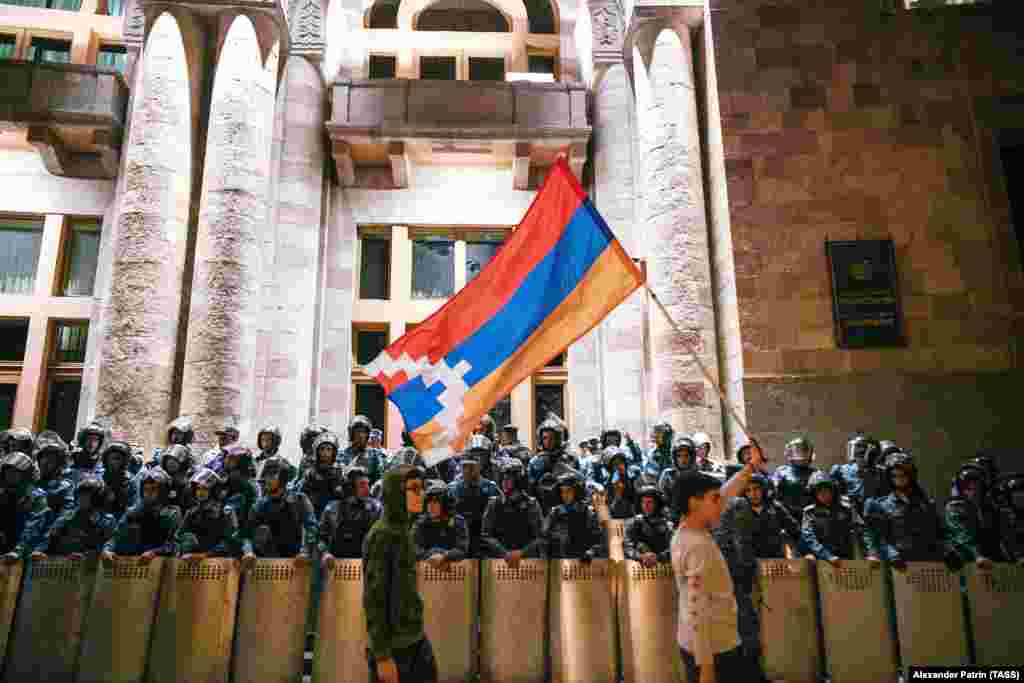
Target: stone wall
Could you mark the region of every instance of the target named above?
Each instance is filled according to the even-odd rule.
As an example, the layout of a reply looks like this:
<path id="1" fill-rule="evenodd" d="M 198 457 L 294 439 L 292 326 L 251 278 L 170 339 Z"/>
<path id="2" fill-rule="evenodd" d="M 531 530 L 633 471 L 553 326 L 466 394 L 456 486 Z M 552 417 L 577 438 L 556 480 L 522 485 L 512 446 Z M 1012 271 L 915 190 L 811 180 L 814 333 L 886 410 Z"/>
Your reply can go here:
<path id="1" fill-rule="evenodd" d="M 881 13 L 878 3 L 849 0 L 822 2 L 759 2 L 724 0 L 713 17 L 748 410 L 751 426 L 764 435 L 776 456 L 786 434 L 804 427 L 817 439 L 822 460 L 835 460 L 850 432 L 863 427 L 916 449 L 932 484 L 984 442 L 1007 445 L 1013 381 L 1021 367 L 1022 275 L 994 140 L 1016 111 L 1024 88 L 1024 43 L 1011 17 L 990 8 L 949 8 L 934 12 Z M 830 277 L 825 252 L 825 240 L 892 239 L 895 244 L 907 344 L 900 349 L 839 350 L 833 332 Z"/>

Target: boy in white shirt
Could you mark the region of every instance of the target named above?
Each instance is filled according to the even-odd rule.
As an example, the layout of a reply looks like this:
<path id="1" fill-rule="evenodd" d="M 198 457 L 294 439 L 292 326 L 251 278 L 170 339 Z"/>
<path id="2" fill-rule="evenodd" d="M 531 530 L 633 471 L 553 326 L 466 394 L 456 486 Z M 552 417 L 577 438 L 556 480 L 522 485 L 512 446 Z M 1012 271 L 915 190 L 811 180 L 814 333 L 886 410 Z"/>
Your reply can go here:
<path id="1" fill-rule="evenodd" d="M 672 492 L 673 507 L 682 518 L 672 540 L 671 557 L 679 594 L 679 609 L 677 638 L 687 672 L 687 679 L 692 683 L 726 683 L 757 680 L 756 668 L 743 655 L 738 634 L 737 611 L 734 589 L 728 566 L 709 530 L 719 522 L 724 503 L 744 490 L 753 472 L 762 468 L 764 464 L 762 452 L 755 442 L 745 466 L 724 484 L 709 475 L 695 472 L 682 474 L 675 480 Z"/>

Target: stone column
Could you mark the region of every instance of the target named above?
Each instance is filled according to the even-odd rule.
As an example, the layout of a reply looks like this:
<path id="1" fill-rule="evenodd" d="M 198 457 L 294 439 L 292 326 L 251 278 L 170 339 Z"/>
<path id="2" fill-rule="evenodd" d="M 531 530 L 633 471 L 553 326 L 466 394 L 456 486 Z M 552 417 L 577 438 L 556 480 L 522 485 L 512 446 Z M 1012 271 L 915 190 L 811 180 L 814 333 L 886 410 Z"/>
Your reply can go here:
<path id="1" fill-rule="evenodd" d="M 256 429 L 261 422 L 277 424 L 282 430 L 290 452 L 297 441 L 299 432 L 311 415 L 318 275 L 324 164 L 323 124 L 325 113 L 323 82 L 317 68 L 304 57 L 291 56 L 286 66 L 278 100 L 273 151 L 276 182 L 271 186 L 275 197 L 267 227 L 262 231 L 263 283 L 258 327 L 257 400 L 253 422 Z"/>
<path id="2" fill-rule="evenodd" d="M 716 453 L 723 453 L 720 404 L 713 388 L 708 385 L 687 351 L 687 345 L 694 345 L 713 376 L 717 376 L 716 337 L 709 260 L 708 227 L 704 196 L 699 127 L 689 27 L 678 21 L 673 24 L 655 19 L 640 28 L 637 35 L 638 58 L 634 64 L 638 109 L 642 191 L 641 221 L 650 247 L 648 272 L 650 285 L 684 333 L 675 333 L 658 309 L 651 309 L 654 367 L 654 386 L 659 418 L 668 419 L 679 432 L 705 431 L 713 438 Z"/>
<path id="3" fill-rule="evenodd" d="M 142 59 L 142 75 L 135 80 L 132 121 L 124 152 L 125 159 L 120 201 L 115 220 L 109 281 L 109 297 L 101 303 L 100 323 L 91 335 L 102 341 L 96 371 L 95 414 L 111 416 L 114 429 L 147 448 L 163 442 L 161 435 L 171 418 L 174 370 L 188 228 L 192 164 L 191 159 L 192 123 L 188 69 L 183 34 L 176 19 L 166 12 L 158 17 L 149 33 Z M 102 292 L 108 277 L 100 271 L 97 284 Z"/>
<path id="4" fill-rule="evenodd" d="M 261 263 L 260 236 L 266 231 L 270 144 L 277 66 L 275 49 L 264 65 L 252 20 L 241 14 L 229 23 L 214 78 L 195 252 L 193 280 L 182 385 L 180 413 L 194 416 L 198 442 L 202 447 L 212 442 L 214 429 L 226 416 L 239 420 L 242 434 L 252 434 L 255 428 L 250 422 L 253 412 L 257 325 Z"/>
<path id="5" fill-rule="evenodd" d="M 334 187 L 331 191 L 329 210 L 322 248 L 322 303 L 320 317 L 320 340 L 315 407 L 318 420 L 342 432 L 348 422 L 352 397 L 351 367 L 354 249 L 356 229 L 343 187 Z"/>

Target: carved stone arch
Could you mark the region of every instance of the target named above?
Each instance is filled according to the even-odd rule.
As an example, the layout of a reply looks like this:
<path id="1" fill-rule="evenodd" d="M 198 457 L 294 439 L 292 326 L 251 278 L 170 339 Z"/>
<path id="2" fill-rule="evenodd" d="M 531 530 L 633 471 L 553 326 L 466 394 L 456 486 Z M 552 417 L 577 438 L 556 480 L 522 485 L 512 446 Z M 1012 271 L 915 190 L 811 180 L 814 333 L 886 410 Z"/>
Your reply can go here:
<path id="1" fill-rule="evenodd" d="M 187 70 L 191 112 L 193 121 L 199 121 L 201 117 L 202 90 L 205 79 L 205 71 L 209 58 L 207 51 L 209 28 L 203 20 L 184 7 L 176 5 L 145 6 L 145 27 L 143 35 L 147 39 L 160 16 L 167 14 L 173 18 L 181 35 L 184 49 Z M 143 42 L 143 56 L 145 48 L 145 42 Z"/>
<path id="2" fill-rule="evenodd" d="M 528 18 L 525 3 L 521 0 L 481 0 L 496 9 L 506 17 L 512 32 L 525 33 L 528 28 Z M 413 30 L 420 12 L 421 13 L 440 0 L 403 0 L 399 6 L 398 19 L 398 29 Z"/>
<path id="3" fill-rule="evenodd" d="M 374 28 L 388 29 L 389 28 L 399 28 L 397 15 L 402 0 L 369 0 L 364 2 L 363 21 L 363 28 L 369 29 Z M 386 7 L 389 8 L 394 7 L 395 11 L 395 16 L 393 20 L 389 16 L 383 17 L 376 13 Z M 383 23 L 389 25 L 379 25 Z"/>
<path id="4" fill-rule="evenodd" d="M 239 18 L 244 17 L 250 21 L 255 32 L 261 64 L 265 65 L 274 50 L 287 50 L 290 43 L 287 27 L 273 16 L 265 12 L 231 9 L 226 9 L 216 14 L 217 38 L 217 48 L 214 64 L 220 64 L 225 42 L 233 24 Z"/>
<path id="5" fill-rule="evenodd" d="M 558 35 L 561 29 L 561 14 L 558 0 L 527 0 L 526 4 L 529 32 L 534 33 L 538 33 L 554 35 Z M 531 15 L 529 2 L 547 6 L 551 11 L 553 26 L 551 31 L 534 31 L 533 22 L 530 22 Z"/>

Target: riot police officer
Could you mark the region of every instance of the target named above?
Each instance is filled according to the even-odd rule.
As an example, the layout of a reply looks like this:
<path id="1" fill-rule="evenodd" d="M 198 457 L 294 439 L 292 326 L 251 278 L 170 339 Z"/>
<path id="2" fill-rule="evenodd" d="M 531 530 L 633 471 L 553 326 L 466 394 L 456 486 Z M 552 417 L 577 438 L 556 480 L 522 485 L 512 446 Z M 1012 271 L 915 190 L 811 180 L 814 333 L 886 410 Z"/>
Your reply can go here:
<path id="1" fill-rule="evenodd" d="M 344 496 L 344 484 L 343 473 L 338 464 L 339 443 L 335 434 L 326 432 L 316 438 L 313 445 L 314 466 L 307 471 L 297 488 L 308 497 L 318 518 L 322 515 L 329 503 L 339 500 Z"/>
<path id="2" fill-rule="evenodd" d="M 37 486 L 46 493 L 48 508 L 38 533 L 44 533 L 61 514 L 72 509 L 75 501 L 75 488 L 68 477 L 69 446 L 54 432 L 46 431 L 37 436 L 35 457 L 40 474 Z"/>
<path id="3" fill-rule="evenodd" d="M 814 502 L 804 508 L 801 529 L 801 540 L 807 559 L 822 559 L 838 567 L 842 560 L 855 559 L 855 543 L 861 543 L 868 560 L 879 560 L 872 536 L 867 533 L 860 514 L 848 503 L 840 499 L 835 482 L 821 471 L 814 473 L 807 484 L 807 492 Z"/>
<path id="4" fill-rule="evenodd" d="M 303 478 L 307 469 L 313 466 L 314 459 L 313 452 L 313 441 L 321 434 L 331 430 L 327 427 L 315 422 L 311 422 L 304 427 L 300 433 L 299 441 L 301 453 L 302 453 L 298 471 L 298 481 Z"/>
<path id="5" fill-rule="evenodd" d="M 169 503 L 178 507 L 183 515 L 192 505 L 190 480 L 194 470 L 194 462 L 192 458 L 192 451 L 187 444 L 174 444 L 161 452 L 160 457 L 160 466 L 171 479 L 167 495 Z"/>
<path id="6" fill-rule="evenodd" d="M 640 512 L 626 526 L 623 544 L 624 558 L 640 562 L 646 567 L 652 567 L 659 563 L 671 562 L 670 547 L 673 528 L 670 520 L 664 514 L 664 496 L 655 486 L 642 486 L 638 492 Z"/>
<path id="7" fill-rule="evenodd" d="M 237 443 L 240 437 L 240 433 L 234 420 L 229 418 L 225 420 L 215 432 L 215 436 L 217 440 L 217 446 L 207 451 L 202 458 L 202 465 L 212 470 L 222 477 L 225 475 L 223 464 L 224 457 L 231 446 Z"/>
<path id="8" fill-rule="evenodd" d="M 988 498 L 986 484 L 989 474 L 976 463 L 965 463 L 952 480 L 953 497 L 945 504 L 945 524 L 951 549 L 959 564 L 974 562 L 981 568 L 991 567 L 992 562 L 1005 560 L 1000 536 L 998 511 Z"/>
<path id="9" fill-rule="evenodd" d="M 621 447 L 609 446 L 604 450 L 603 457 L 605 474 L 599 484 L 606 487 L 608 494 L 607 502 L 610 517 L 614 519 L 632 519 L 637 513 L 636 483 L 639 476 L 638 469 L 627 464 L 629 457 L 627 451 Z"/>
<path id="10" fill-rule="evenodd" d="M 543 520 L 539 503 L 527 493 L 527 479 L 524 465 L 519 460 L 509 460 L 502 464 L 499 474 L 499 485 L 502 495 L 491 498 L 483 515 L 481 545 L 486 558 L 504 558 L 513 569 L 524 558 L 537 558 L 543 556 L 543 545 L 542 532 Z"/>
<path id="11" fill-rule="evenodd" d="M 889 561 L 898 569 L 904 569 L 907 561 L 942 561 L 945 556 L 942 526 L 935 503 L 927 495 L 917 481 L 917 469 L 910 457 L 906 455 L 894 455 L 889 458 L 886 472 L 892 491 L 882 498 L 871 498 L 866 501 L 864 518 L 878 548 L 882 559 Z"/>
<path id="12" fill-rule="evenodd" d="M 244 562 L 251 565 L 256 556 L 278 558 L 294 557 L 300 564 L 309 563 L 317 542 L 318 526 L 312 504 L 307 496 L 300 491 L 289 491 L 288 486 L 295 474 L 295 467 L 279 456 L 275 456 L 264 461 L 261 473 L 262 494 L 254 506 L 250 516 L 248 531 L 243 536 Z"/>
<path id="13" fill-rule="evenodd" d="M 7 430 L 7 454 L 20 452 L 31 457 L 33 455 L 35 447 L 35 435 L 28 429 L 19 427 Z"/>
<path id="14" fill-rule="evenodd" d="M 31 545 L 40 535 L 40 526 L 45 523 L 47 507 L 47 497 L 45 492 L 37 486 L 39 471 L 37 464 L 24 452 L 14 451 L 6 455 L 0 463 L 0 534 L 0 551 L 8 562 L 15 562 L 26 557 L 31 549 Z"/>
<path id="15" fill-rule="evenodd" d="M 228 448 L 223 459 L 223 467 L 225 482 L 221 489 L 225 505 L 233 510 L 240 530 L 239 534 L 243 535 L 248 528 L 250 515 L 253 507 L 260 494 L 258 487 L 252 479 L 252 472 L 254 468 L 254 460 L 252 452 L 249 448 L 235 445 Z"/>
<path id="16" fill-rule="evenodd" d="M 881 494 L 886 487 L 880 481 L 885 475 L 885 471 L 872 465 L 878 458 L 881 452 L 881 446 L 879 442 L 869 437 L 859 434 L 850 439 L 847 444 L 847 463 L 833 465 L 830 475 L 837 484 L 840 491 L 859 512 L 863 513 L 866 501 Z"/>
<path id="17" fill-rule="evenodd" d="M 324 568 L 331 568 L 334 558 L 349 559 L 357 559 L 362 557 L 362 544 L 370 528 L 380 517 L 382 510 L 381 503 L 370 496 L 371 485 L 366 470 L 355 465 L 346 472 L 346 497 L 341 500 L 334 500 L 328 504 L 321 518 L 319 526 L 319 548 Z"/>
<path id="18" fill-rule="evenodd" d="M 807 485 L 813 474 L 820 471 L 812 466 L 814 458 L 814 446 L 808 438 L 802 436 L 793 439 L 786 444 L 784 451 L 786 463 L 775 470 L 771 477 L 776 498 L 789 512 L 796 519 L 802 519 L 805 508 L 814 501 Z"/>
<path id="19" fill-rule="evenodd" d="M 72 559 L 80 559 L 99 553 L 112 536 L 116 526 L 116 518 L 102 509 L 105 485 L 102 480 L 94 478 L 81 478 L 76 487 L 77 504 L 61 513 L 35 546 L 32 555 L 33 560 L 46 559 L 47 555 L 68 556 Z"/>
<path id="20" fill-rule="evenodd" d="M 508 447 L 520 445 L 518 435 L 518 427 L 512 424 L 507 424 L 502 427 L 499 433 L 499 447 Z"/>
<path id="21" fill-rule="evenodd" d="M 467 558 L 471 550 L 470 529 L 466 519 L 455 511 L 452 498 L 447 487 L 440 482 L 428 488 L 425 499 L 425 512 L 415 522 L 413 535 L 418 561 L 428 561 L 438 569 L 447 563 L 457 562 Z"/>
<path id="22" fill-rule="evenodd" d="M 343 451 L 340 458 L 340 463 L 345 467 L 356 465 L 364 468 L 367 472 L 371 485 L 379 481 L 383 473 L 384 466 L 387 461 L 387 454 L 379 448 L 369 446 L 369 439 L 373 426 L 369 419 L 362 415 L 356 415 L 350 422 L 348 428 L 349 445 Z"/>
<path id="23" fill-rule="evenodd" d="M 476 558 L 480 557 L 480 543 L 483 515 L 490 499 L 500 494 L 497 485 L 492 481 L 482 477 L 480 461 L 484 456 L 490 453 L 491 445 L 487 438 L 481 435 L 470 435 L 462 456 L 462 476 L 447 487 L 456 512 L 464 519 L 469 528 L 470 540 L 470 556 Z"/>
<path id="24" fill-rule="evenodd" d="M 74 487 L 82 477 L 100 478 L 102 474 L 102 465 L 100 459 L 103 449 L 110 436 L 109 431 L 101 421 L 93 420 L 78 431 L 76 439 L 77 446 L 71 449 L 71 465 L 66 475 Z"/>
<path id="25" fill-rule="evenodd" d="M 674 441 L 674 430 L 668 422 L 662 421 L 654 425 L 652 430 L 654 445 L 645 456 L 643 468 L 643 483 L 653 485 L 657 485 L 664 470 L 673 466 L 672 448 Z"/>
<path id="26" fill-rule="evenodd" d="M 1002 476 L 997 482 L 995 493 L 1003 513 L 1000 526 L 1002 544 L 1008 559 L 1024 565 L 1024 475 L 1017 473 Z"/>
<path id="27" fill-rule="evenodd" d="M 710 453 L 713 447 L 711 439 L 709 435 L 703 432 L 696 432 L 691 437 L 696 449 L 696 466 L 698 471 L 709 473 L 716 471 L 715 465 L 710 458 Z"/>
<path id="28" fill-rule="evenodd" d="M 104 488 L 102 499 L 95 501 L 98 507 L 113 516 L 115 520 L 120 519 L 126 510 L 135 505 L 138 499 L 138 489 L 134 478 L 128 469 L 133 455 L 131 446 L 122 441 L 111 441 L 104 448 L 101 457 Z"/>
<path id="29" fill-rule="evenodd" d="M 607 536 L 602 532 L 596 512 L 585 501 L 584 483 L 578 474 L 571 472 L 561 476 L 557 482 L 562 504 L 554 508 L 546 520 L 543 534 L 550 559 L 580 559 L 588 560 L 608 557 Z"/>
<path id="30" fill-rule="evenodd" d="M 201 560 L 207 557 L 239 557 L 240 550 L 239 526 L 234 510 L 223 503 L 223 497 L 219 495 L 223 480 L 214 470 L 204 467 L 197 470 L 190 479 L 191 493 L 195 505 L 185 513 L 184 519 L 177 533 L 176 539 L 178 554 L 184 561 Z"/>
<path id="31" fill-rule="evenodd" d="M 643 469 L 644 461 L 643 453 L 640 448 L 628 433 L 625 434 L 620 430 L 616 428 L 603 429 L 600 436 L 598 451 L 603 451 L 609 447 L 623 447 L 623 437 L 625 440 L 625 446 L 629 455 L 628 462 L 630 466 Z"/>
<path id="32" fill-rule="evenodd" d="M 565 451 L 567 436 L 564 425 L 557 417 L 552 414 L 537 428 L 538 453 L 530 460 L 528 467 L 528 475 L 532 492 L 541 499 L 538 488 L 541 478 L 546 474 L 550 474 L 556 478 L 570 471 L 578 473 L 578 463 Z"/>
<path id="33" fill-rule="evenodd" d="M 254 466 L 255 470 L 252 474 L 256 477 L 261 477 L 262 467 L 266 460 L 278 456 L 282 440 L 282 435 L 279 427 L 273 424 L 264 425 L 258 432 L 256 443 L 258 451 L 255 456 L 254 461 Z"/>
<path id="34" fill-rule="evenodd" d="M 172 483 L 171 477 L 160 466 L 150 466 L 139 474 L 140 501 L 128 509 L 119 521 L 112 537 L 105 543 L 102 555 L 105 560 L 112 559 L 114 555 L 139 555 L 142 562 L 148 562 L 158 556 L 173 556 L 175 551 L 175 534 L 183 519 L 180 507 L 169 502 Z"/>
<path id="35" fill-rule="evenodd" d="M 672 454 L 673 462 L 671 466 L 664 469 L 657 483 L 657 488 L 665 498 L 669 497 L 673 488 L 675 480 L 681 473 L 698 471 L 697 462 L 697 446 L 692 438 L 685 436 L 679 436 L 672 442 Z"/>

